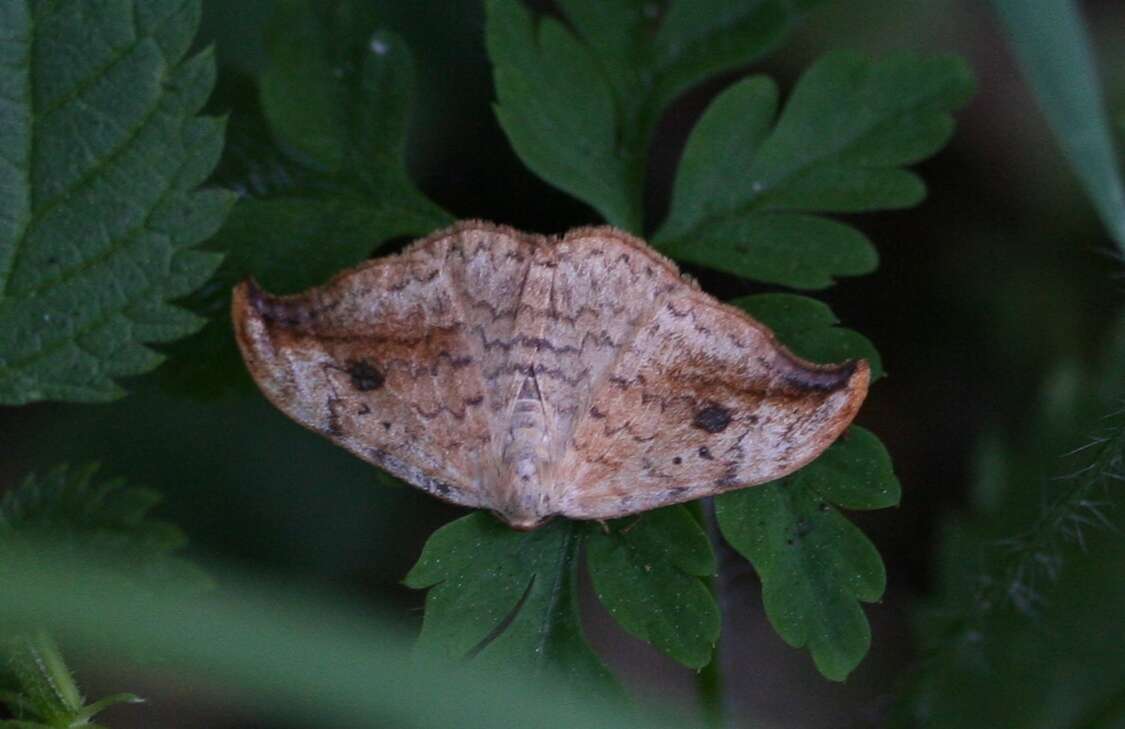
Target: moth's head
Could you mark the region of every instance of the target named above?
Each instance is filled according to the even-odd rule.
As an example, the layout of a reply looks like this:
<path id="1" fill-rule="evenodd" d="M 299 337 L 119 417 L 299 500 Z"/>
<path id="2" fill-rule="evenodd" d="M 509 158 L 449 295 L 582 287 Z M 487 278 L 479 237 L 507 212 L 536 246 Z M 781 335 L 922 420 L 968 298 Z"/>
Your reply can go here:
<path id="1" fill-rule="evenodd" d="M 514 529 L 522 531 L 530 531 L 546 524 L 557 514 L 557 509 L 553 506 L 549 497 L 542 489 L 530 488 L 517 488 L 513 483 L 511 488 L 500 491 L 503 495 L 492 506 L 492 513 L 499 519 Z"/>
<path id="2" fill-rule="evenodd" d="M 507 524 L 512 528 L 518 531 L 531 531 L 545 525 L 552 520 L 556 516 L 554 514 L 542 515 L 522 513 L 509 513 L 498 510 L 491 510 L 494 516 Z"/>
<path id="3" fill-rule="evenodd" d="M 486 491 L 491 497 L 491 503 L 486 504 L 494 516 L 514 529 L 522 531 L 529 531 L 544 525 L 560 512 L 554 496 L 549 473 L 545 479 L 541 469 L 546 458 L 545 454 L 536 453 L 534 457 L 506 457 L 490 474 L 495 479 L 487 484 Z"/>

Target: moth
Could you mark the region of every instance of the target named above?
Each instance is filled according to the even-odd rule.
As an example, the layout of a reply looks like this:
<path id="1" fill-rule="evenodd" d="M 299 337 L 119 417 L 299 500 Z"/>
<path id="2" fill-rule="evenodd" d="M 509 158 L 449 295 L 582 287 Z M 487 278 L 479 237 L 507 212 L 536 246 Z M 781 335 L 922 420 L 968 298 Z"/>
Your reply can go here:
<path id="1" fill-rule="evenodd" d="M 573 519 L 611 519 L 781 478 L 810 462 L 844 431 L 865 399 L 871 372 L 863 359 L 825 366 L 799 359 L 780 345 L 768 329 L 743 312 L 709 296 L 671 262 L 638 239 L 612 227 L 588 227 L 547 238 L 480 221 L 464 221 L 414 243 L 399 254 L 373 260 L 343 272 L 324 285 L 294 296 L 272 296 L 247 279 L 233 290 L 232 314 L 237 341 L 252 378 L 271 402 L 295 421 L 432 495 L 463 506 L 487 509 L 516 529 L 532 529 L 559 515 Z"/>

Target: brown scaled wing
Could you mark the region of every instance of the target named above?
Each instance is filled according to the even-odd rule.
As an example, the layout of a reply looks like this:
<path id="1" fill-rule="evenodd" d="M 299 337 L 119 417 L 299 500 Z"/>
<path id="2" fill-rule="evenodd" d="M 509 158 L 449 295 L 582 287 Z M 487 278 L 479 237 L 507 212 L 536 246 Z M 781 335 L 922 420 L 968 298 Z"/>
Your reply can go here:
<path id="1" fill-rule="evenodd" d="M 510 336 L 533 245 L 521 237 L 486 228 L 467 227 L 430 236 L 399 255 L 376 259 L 340 274 L 327 284 L 296 296 L 274 297 L 262 292 L 250 281 L 236 287 L 231 308 L 236 337 L 252 377 L 273 404 L 302 425 L 323 434 L 363 459 L 443 499 L 471 507 L 488 507 L 490 502 L 480 487 L 493 463 L 492 451 L 494 415 L 490 408 L 508 384 L 499 378 L 486 388 L 481 371 L 501 366 L 505 353 L 499 348 L 486 349 L 482 342 L 504 341 Z"/>
<path id="2" fill-rule="evenodd" d="M 376 260 L 341 274 L 324 286 L 293 297 L 272 297 L 246 281 L 236 289 L 232 311 L 239 345 L 253 377 L 272 402 L 297 421 L 440 498 L 473 507 L 491 508 L 497 495 L 485 487 L 501 480 L 501 456 L 517 398 L 537 397 L 545 425 L 540 476 L 554 511 L 576 519 L 611 518 L 782 477 L 812 460 L 848 426 L 866 394 L 869 372 L 865 362 L 823 367 L 797 359 L 777 344 L 771 333 L 748 316 L 709 297 L 679 275 L 677 268 L 641 241 L 611 228 L 586 228 L 553 240 L 471 220 L 430 236 L 398 255 Z"/>
<path id="3" fill-rule="evenodd" d="M 740 311 L 722 304 L 702 292 L 685 286 L 665 297 L 619 359 L 579 427 L 561 470 L 572 473 L 574 486 L 563 501 L 562 513 L 580 518 L 612 518 L 777 479 L 805 466 L 831 444 L 853 419 L 866 394 L 870 370 L 864 361 L 821 367 L 796 358 L 776 343 L 771 332 Z"/>

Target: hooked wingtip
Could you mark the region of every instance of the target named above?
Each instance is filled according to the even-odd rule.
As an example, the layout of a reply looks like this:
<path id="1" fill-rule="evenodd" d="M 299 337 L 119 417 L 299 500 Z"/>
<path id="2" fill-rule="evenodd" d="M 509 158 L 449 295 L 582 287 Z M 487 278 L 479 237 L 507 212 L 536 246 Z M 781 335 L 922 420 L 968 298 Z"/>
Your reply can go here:
<path id="1" fill-rule="evenodd" d="M 232 293 L 232 309 L 237 319 L 239 314 L 252 312 L 262 314 L 267 307 L 269 296 L 259 285 L 253 277 L 246 277 L 235 286 Z"/>
<path id="2" fill-rule="evenodd" d="M 237 284 L 232 294 L 232 316 L 236 322 L 254 320 L 260 320 L 270 327 L 301 327 L 316 318 L 317 312 L 310 306 L 306 296 L 302 294 L 283 296 L 274 295 L 261 288 L 254 278 L 248 277 Z"/>
<path id="3" fill-rule="evenodd" d="M 853 359 L 834 365 L 820 365 L 804 361 L 782 350 L 791 368 L 781 376 L 788 384 L 800 391 L 808 392 L 833 393 L 843 389 L 851 390 L 862 389 L 865 393 L 870 377 L 870 366 L 865 359 Z"/>

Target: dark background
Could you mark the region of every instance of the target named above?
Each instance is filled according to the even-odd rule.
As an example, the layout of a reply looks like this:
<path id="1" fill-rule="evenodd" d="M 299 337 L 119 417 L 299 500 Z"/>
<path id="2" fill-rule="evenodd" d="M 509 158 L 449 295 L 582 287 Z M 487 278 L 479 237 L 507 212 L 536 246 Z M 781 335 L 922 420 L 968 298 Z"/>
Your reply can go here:
<path id="1" fill-rule="evenodd" d="M 978 88 L 949 147 L 919 168 L 931 193 L 918 209 L 853 218 L 877 245 L 883 262 L 875 274 L 844 280 L 821 295 L 846 324 L 873 339 L 890 375 L 875 388 L 857 421 L 880 435 L 892 454 L 905 494 L 900 509 L 853 515 L 876 544 L 888 567 L 888 590 L 882 603 L 866 608 L 873 630 L 872 652 L 844 685 L 819 677 L 806 653 L 786 647 L 766 622 L 752 569 L 735 568 L 723 647 L 731 705 L 751 726 L 826 727 L 861 725 L 882 715 L 914 653 L 909 622 L 913 608 L 930 587 L 938 520 L 965 507 L 973 450 L 984 431 L 1018 432 L 1033 410 L 1044 375 L 1062 360 L 1091 360 L 1119 309 L 1121 264 L 1045 125 L 985 3 L 974 0 L 836 1 L 816 10 L 787 45 L 748 71 L 771 74 L 788 90 L 802 69 L 824 51 L 848 47 L 877 52 L 901 48 L 962 54 L 976 71 Z M 161 514 L 189 532 L 193 554 L 222 573 L 224 563 L 266 571 L 282 579 L 362 595 L 416 626 L 424 597 L 399 585 L 431 531 L 460 512 L 417 491 L 385 484 L 371 468 L 285 419 L 259 397 L 240 394 L 202 403 L 168 393 L 150 376 L 129 382 L 129 398 L 102 406 L 38 405 L 0 411 L 0 489 L 57 462 L 101 461 L 104 473 L 153 487 L 167 495 Z M 491 114 L 491 75 L 483 49 L 483 14 L 477 2 L 376 2 L 387 25 L 407 38 L 419 70 L 409 163 L 422 190 L 459 218 L 479 217 L 549 234 L 598 220 L 591 210 L 540 181 L 519 164 Z M 221 77 L 211 109 L 220 113 L 253 104 L 252 78 L 266 61 L 260 35 L 271 8 L 270 0 L 212 1 L 206 5 L 201 43 L 216 43 Z M 592 600 L 585 601 L 591 640 L 640 694 L 692 707 L 694 676 L 616 629 Z M 708 100 L 734 76 L 690 92 L 671 109 L 653 146 L 649 206 L 657 214 L 665 207 L 672 172 L 686 134 Z M 1125 3 L 1084 1 L 1111 110 L 1122 110 L 1125 91 Z M 113 718 L 167 726 L 245 726 L 222 709 L 204 715 L 196 697 L 157 678 L 147 692 L 164 697 L 149 707 L 114 710 Z M 708 291 L 726 297 L 761 289 L 717 274 L 693 270 Z"/>

